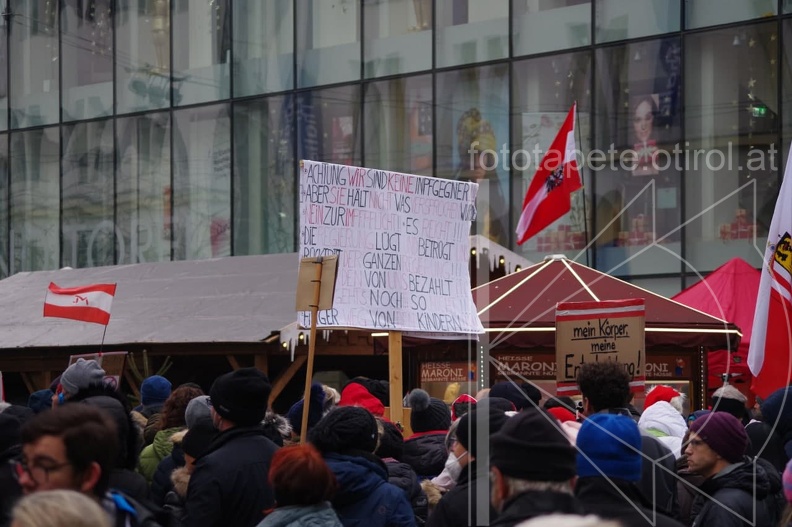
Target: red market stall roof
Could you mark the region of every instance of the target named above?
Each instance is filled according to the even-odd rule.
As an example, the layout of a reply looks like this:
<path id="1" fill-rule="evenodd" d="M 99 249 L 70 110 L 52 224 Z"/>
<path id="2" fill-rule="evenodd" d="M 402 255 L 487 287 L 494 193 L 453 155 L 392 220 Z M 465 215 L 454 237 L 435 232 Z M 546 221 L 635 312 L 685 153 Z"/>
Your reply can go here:
<path id="1" fill-rule="evenodd" d="M 674 346 L 685 348 L 736 349 L 741 336 L 739 328 L 735 325 L 567 259 L 562 255 L 554 255 L 535 265 L 475 288 L 472 292 L 482 323 L 489 335 L 489 342 L 495 348 L 499 343 L 522 348 L 555 347 L 555 310 L 557 302 L 591 301 L 644 298 L 646 310 L 646 349 Z"/>
<path id="2" fill-rule="evenodd" d="M 747 363 L 747 354 L 752 332 L 752 327 L 758 292 L 761 273 L 742 259 L 736 258 L 730 260 L 697 283 L 674 296 L 673 300 L 714 316 L 730 321 L 740 327 L 743 336 L 737 349 L 731 353 L 724 351 L 708 354 L 708 369 L 712 382 L 717 380 L 720 375 L 725 373 L 741 375 L 742 379 L 749 383 L 751 375 Z"/>

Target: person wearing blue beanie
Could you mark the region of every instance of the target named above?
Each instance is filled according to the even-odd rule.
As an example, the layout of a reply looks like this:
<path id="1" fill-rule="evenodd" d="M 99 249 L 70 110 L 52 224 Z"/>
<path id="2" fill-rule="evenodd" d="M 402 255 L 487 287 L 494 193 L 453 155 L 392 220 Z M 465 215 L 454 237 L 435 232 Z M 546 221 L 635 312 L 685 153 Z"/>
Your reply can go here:
<path id="1" fill-rule="evenodd" d="M 51 409 L 52 405 L 52 399 L 54 395 L 53 391 L 47 388 L 48 389 L 39 390 L 34 392 L 29 396 L 28 403 L 28 407 L 36 414 L 40 413 L 43 411 Z"/>
<path id="2" fill-rule="evenodd" d="M 638 426 L 630 417 L 615 414 L 599 413 L 589 417 L 583 422 L 577 437 L 577 470 L 578 478 L 575 488 L 575 495 L 588 513 L 597 515 L 605 519 L 619 520 L 623 525 L 653 525 L 654 508 L 648 498 L 642 495 L 635 483 L 641 480 L 642 461 L 641 452 L 641 436 Z M 678 522 L 658 512 L 655 525 L 664 527 L 682 526 Z"/>
<path id="3" fill-rule="evenodd" d="M 324 389 L 320 383 L 315 382 L 311 384 L 310 395 L 310 400 L 307 430 L 309 431 L 323 418 L 325 394 Z M 301 432 L 302 420 L 304 405 L 304 399 L 301 399 L 288 410 L 286 416 L 292 428 L 292 433 L 298 436 Z"/>

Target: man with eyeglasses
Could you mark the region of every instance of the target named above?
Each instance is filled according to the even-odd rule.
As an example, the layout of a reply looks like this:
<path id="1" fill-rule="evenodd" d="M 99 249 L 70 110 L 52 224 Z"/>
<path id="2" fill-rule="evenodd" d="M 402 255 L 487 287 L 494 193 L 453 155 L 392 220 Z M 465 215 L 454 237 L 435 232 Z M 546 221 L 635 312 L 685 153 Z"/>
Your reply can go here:
<path id="1" fill-rule="evenodd" d="M 777 525 L 780 512 L 777 508 L 774 493 L 778 492 L 780 485 L 780 477 L 773 467 L 759 458 L 752 460 L 744 456 L 748 445 L 748 438 L 741 422 L 728 412 L 713 412 L 692 422 L 690 428 L 690 438 L 685 451 L 690 471 L 706 478 L 700 487 L 701 493 L 697 493 L 692 506 L 693 527 L 715 525 L 722 527 L 752 525 Z"/>
<path id="2" fill-rule="evenodd" d="M 39 414 L 25 424 L 21 431 L 22 454 L 12 465 L 24 494 L 60 489 L 77 491 L 93 497 L 102 504 L 116 525 L 134 526 L 143 525 L 159 525 L 155 523 L 146 523 L 152 515 L 149 511 L 140 508 L 140 504 L 120 494 L 109 492 L 109 481 L 118 449 L 118 441 L 115 423 L 102 410 L 87 404 L 73 403 Z"/>

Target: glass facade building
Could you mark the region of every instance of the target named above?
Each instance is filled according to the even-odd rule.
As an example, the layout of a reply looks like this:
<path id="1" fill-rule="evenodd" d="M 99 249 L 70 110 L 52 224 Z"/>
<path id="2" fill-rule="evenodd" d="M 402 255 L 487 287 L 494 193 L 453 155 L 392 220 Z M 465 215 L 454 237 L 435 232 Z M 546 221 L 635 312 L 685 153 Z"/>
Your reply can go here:
<path id="1" fill-rule="evenodd" d="M 480 182 L 479 215 L 473 229 L 533 260 L 558 252 L 662 294 L 673 294 L 736 255 L 758 267 L 783 170 L 792 126 L 792 0 L 206 0 L 9 0 L 0 20 L 0 278 L 22 271 L 296 251 L 298 239 L 297 166 L 301 158 Z M 586 189 L 575 194 L 571 212 L 519 248 L 514 233 L 525 193 L 539 161 L 573 102 L 578 104 L 577 138 Z"/>

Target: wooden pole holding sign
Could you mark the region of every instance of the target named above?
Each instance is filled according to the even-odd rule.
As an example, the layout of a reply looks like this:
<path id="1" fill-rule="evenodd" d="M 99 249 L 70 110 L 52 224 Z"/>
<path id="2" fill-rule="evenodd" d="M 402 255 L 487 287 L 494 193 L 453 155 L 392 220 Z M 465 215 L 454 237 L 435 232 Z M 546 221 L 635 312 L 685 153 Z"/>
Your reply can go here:
<path id="1" fill-rule="evenodd" d="M 389 374 L 390 421 L 394 423 L 399 424 L 403 422 L 403 405 L 402 400 L 403 386 L 402 371 L 403 373 L 402 358 L 402 333 L 399 331 L 391 331 L 388 336 Z"/>
<path id="2" fill-rule="evenodd" d="M 318 314 L 319 310 L 331 309 L 333 297 L 338 257 L 334 255 L 325 257 L 305 258 L 301 259 L 298 275 L 298 282 L 296 307 L 297 311 L 311 311 L 311 319 L 306 379 L 303 402 L 303 411 L 300 434 L 300 443 L 305 444 L 307 437 L 308 420 L 310 404 L 310 396 L 316 341 L 316 331 L 318 323 Z"/>

